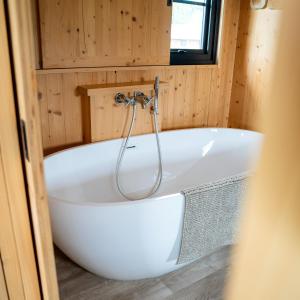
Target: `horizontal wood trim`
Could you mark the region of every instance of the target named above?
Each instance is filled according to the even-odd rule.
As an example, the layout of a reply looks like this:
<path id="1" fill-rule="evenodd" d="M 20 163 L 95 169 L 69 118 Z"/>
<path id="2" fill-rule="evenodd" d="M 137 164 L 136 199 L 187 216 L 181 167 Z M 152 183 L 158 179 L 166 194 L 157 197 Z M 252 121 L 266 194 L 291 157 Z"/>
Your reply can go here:
<path id="1" fill-rule="evenodd" d="M 154 57 L 141 59 L 135 58 L 133 61 L 137 62 L 131 62 L 133 57 L 128 56 L 123 58 L 112 58 L 104 60 L 99 63 L 100 60 L 99 57 L 93 58 L 77 59 L 74 62 L 74 58 L 64 58 L 63 63 L 57 62 L 57 58 L 49 59 L 43 61 L 46 62 L 42 65 L 48 68 L 60 68 L 76 67 L 80 68 L 85 67 L 94 67 L 100 65 L 106 67 L 115 66 L 120 67 L 125 66 L 154 65 L 165 65 L 169 64 L 170 57 L 168 52 L 168 55 L 163 56 L 159 57 L 160 56 Z"/>
<path id="2" fill-rule="evenodd" d="M 138 82 L 130 82 L 114 83 L 100 84 L 84 85 L 78 86 L 77 91 L 82 95 L 92 96 L 96 96 L 103 93 L 116 93 L 120 91 L 120 90 L 125 91 L 132 91 L 141 89 L 148 90 L 152 90 L 154 86 L 154 81 L 140 81 Z M 162 80 L 159 84 L 160 89 L 164 89 L 168 87 L 169 86 L 167 82 L 162 82 Z"/>
<path id="3" fill-rule="evenodd" d="M 119 67 L 113 66 L 115 67 L 102 67 L 80 68 L 71 68 L 49 69 L 37 69 L 36 71 L 37 75 L 54 74 L 74 73 L 95 72 L 99 72 L 104 71 L 102 72 L 115 71 L 128 71 L 151 70 L 173 70 L 178 68 L 179 67 L 182 69 L 187 69 L 185 70 L 194 69 L 196 70 L 201 69 L 216 69 L 220 68 L 220 65 L 216 64 L 212 65 L 184 65 L 178 66 L 174 65 L 170 66 L 170 65 L 165 66 L 161 65 L 153 66 L 143 66 Z"/>

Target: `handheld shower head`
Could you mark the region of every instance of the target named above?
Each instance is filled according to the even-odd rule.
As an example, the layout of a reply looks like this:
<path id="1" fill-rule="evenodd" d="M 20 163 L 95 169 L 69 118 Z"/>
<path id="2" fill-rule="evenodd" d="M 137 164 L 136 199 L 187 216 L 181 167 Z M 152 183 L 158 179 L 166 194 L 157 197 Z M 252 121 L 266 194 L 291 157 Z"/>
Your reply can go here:
<path id="1" fill-rule="evenodd" d="M 154 89 L 155 95 L 154 99 L 154 103 L 153 110 L 155 114 L 158 114 L 158 108 L 159 92 L 159 78 L 157 75 L 155 78 Z"/>
<path id="2" fill-rule="evenodd" d="M 156 76 L 155 79 L 154 88 L 155 92 L 155 96 L 159 97 L 158 96 L 159 88 L 159 76 Z"/>

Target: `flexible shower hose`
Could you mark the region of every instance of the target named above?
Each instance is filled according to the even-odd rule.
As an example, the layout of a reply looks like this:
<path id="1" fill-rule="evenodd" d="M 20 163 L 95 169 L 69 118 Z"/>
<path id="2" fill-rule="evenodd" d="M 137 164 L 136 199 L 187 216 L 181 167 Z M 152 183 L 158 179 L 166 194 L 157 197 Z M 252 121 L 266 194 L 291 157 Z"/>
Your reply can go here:
<path id="1" fill-rule="evenodd" d="M 116 168 L 116 183 L 118 190 L 122 196 L 128 200 L 141 200 L 143 199 L 151 196 L 157 192 L 161 184 L 162 180 L 162 160 L 160 143 L 158 129 L 158 124 L 157 113 L 155 110 L 153 113 L 154 120 L 154 124 L 156 139 L 157 148 L 159 165 L 158 175 L 157 175 L 155 183 L 151 189 L 148 193 L 139 197 L 135 197 L 127 195 L 120 183 L 120 170 L 123 160 L 124 155 L 126 151 L 128 143 L 130 139 L 134 125 L 136 117 L 136 104 L 132 105 L 133 109 L 130 127 L 129 128 L 127 136 L 120 150 Z"/>

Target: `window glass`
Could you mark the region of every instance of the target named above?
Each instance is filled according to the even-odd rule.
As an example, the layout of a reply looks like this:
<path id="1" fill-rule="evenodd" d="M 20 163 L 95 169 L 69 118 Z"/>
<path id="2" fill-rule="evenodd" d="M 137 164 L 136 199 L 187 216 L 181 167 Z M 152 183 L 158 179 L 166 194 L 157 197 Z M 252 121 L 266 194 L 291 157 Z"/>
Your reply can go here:
<path id="1" fill-rule="evenodd" d="M 173 5 L 172 16 L 171 39 L 171 49 L 203 49 L 203 42 L 205 14 L 205 6 L 199 5 L 190 4 L 174 2 Z M 202 3 L 204 1 L 196 1 Z"/>
<path id="2" fill-rule="evenodd" d="M 170 47 L 170 65 L 176 65 L 209 64 L 215 64 L 217 55 L 219 24 L 222 0 L 171 0 L 172 8 L 171 44 Z"/>

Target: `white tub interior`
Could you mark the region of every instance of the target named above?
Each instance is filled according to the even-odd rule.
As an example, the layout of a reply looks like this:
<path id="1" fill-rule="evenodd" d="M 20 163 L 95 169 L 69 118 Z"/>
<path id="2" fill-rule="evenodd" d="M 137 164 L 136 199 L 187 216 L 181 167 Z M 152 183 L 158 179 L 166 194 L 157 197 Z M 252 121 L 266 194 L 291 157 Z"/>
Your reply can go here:
<path id="1" fill-rule="evenodd" d="M 164 132 L 160 134 L 163 163 L 163 179 L 161 187 L 154 197 L 162 196 L 177 193 L 183 189 L 243 172 L 248 170 L 255 160 L 258 153 L 257 149 L 262 135 L 250 131 L 227 129 L 190 129 L 186 130 Z M 126 201 L 118 192 L 115 185 L 114 174 L 117 159 L 122 140 L 114 140 L 112 141 L 102 142 L 79 147 L 58 153 L 47 158 L 45 162 L 46 168 L 46 180 L 49 195 L 58 199 L 75 202 L 88 202 L 101 203 Z M 155 181 L 158 161 L 156 149 L 155 135 L 151 134 L 131 138 L 130 146 L 136 146 L 126 151 L 121 169 L 121 182 L 125 190 L 131 194 L 140 194 L 150 189 Z"/>

